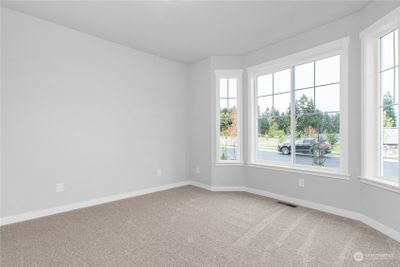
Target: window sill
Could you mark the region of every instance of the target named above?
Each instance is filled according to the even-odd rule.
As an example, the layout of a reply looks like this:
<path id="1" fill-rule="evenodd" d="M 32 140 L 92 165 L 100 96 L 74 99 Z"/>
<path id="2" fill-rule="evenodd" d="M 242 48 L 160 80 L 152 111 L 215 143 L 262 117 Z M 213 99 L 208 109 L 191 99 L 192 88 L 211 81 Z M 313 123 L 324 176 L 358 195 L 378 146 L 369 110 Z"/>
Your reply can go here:
<path id="1" fill-rule="evenodd" d="M 362 177 L 360 176 L 359 178 L 361 183 L 369 185 L 383 189 L 397 193 L 399 193 L 400 195 L 400 187 L 398 184 L 394 183 L 378 178 L 370 178 Z"/>
<path id="2" fill-rule="evenodd" d="M 221 167 L 234 166 L 244 166 L 244 162 L 240 161 L 218 161 L 217 163 L 216 161 L 214 165 L 217 167 Z"/>
<path id="3" fill-rule="evenodd" d="M 350 174 L 338 172 L 325 171 L 321 170 L 316 170 L 290 166 L 274 165 L 258 163 L 248 163 L 247 166 L 251 167 L 268 169 L 272 170 L 289 172 L 296 173 L 306 174 L 316 176 L 345 180 L 349 180 L 350 176 Z"/>

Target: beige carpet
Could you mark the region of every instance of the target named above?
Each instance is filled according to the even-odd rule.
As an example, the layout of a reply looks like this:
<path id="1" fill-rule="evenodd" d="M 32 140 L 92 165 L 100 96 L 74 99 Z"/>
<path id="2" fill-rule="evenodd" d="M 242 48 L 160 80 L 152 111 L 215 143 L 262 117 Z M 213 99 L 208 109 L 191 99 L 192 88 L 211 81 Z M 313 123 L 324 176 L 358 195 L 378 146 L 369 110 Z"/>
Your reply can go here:
<path id="1" fill-rule="evenodd" d="M 400 266 L 400 243 L 393 240 L 361 223 L 309 209 L 300 207 L 293 208 L 278 204 L 275 200 L 246 193 L 232 192 L 211 192 L 190 186 L 179 188 L 97 206 L 16 224 L 1 227 L 1 266 L 193 266 L 396 266 Z M 354 261 L 353 254 L 359 251 L 363 253 L 364 258 L 361 262 Z"/>

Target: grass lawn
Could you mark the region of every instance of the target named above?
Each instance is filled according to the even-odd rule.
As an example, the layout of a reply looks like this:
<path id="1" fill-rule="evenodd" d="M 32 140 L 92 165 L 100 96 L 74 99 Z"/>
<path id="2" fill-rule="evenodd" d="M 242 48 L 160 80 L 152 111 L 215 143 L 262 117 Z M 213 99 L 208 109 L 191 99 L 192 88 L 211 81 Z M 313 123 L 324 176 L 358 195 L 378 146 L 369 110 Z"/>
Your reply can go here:
<path id="1" fill-rule="evenodd" d="M 335 144 L 332 148 L 331 154 L 334 155 L 340 155 L 340 146 L 336 145 Z"/>

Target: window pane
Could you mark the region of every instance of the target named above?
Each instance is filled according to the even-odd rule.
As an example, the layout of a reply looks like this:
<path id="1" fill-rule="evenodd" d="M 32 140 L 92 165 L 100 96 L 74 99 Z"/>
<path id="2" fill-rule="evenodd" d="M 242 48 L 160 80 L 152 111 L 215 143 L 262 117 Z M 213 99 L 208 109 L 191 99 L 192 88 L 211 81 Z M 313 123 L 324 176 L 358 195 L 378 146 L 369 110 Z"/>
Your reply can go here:
<path id="1" fill-rule="evenodd" d="M 228 80 L 226 79 L 220 79 L 219 82 L 220 93 L 220 97 L 225 97 L 225 99 L 228 95 L 227 94 L 227 84 Z"/>
<path id="2" fill-rule="evenodd" d="M 395 69 L 395 86 L 394 101 L 397 105 L 398 101 L 399 95 L 398 96 L 399 92 L 399 76 L 398 78 L 399 71 L 397 66 Z"/>
<path id="3" fill-rule="evenodd" d="M 282 94 L 274 95 L 274 110 L 280 113 L 288 113 L 290 109 L 291 95 L 290 93 L 286 93 Z"/>
<path id="4" fill-rule="evenodd" d="M 228 86 L 229 94 L 229 98 L 235 97 L 233 98 L 237 97 L 237 79 L 229 79 L 229 88 Z"/>
<path id="5" fill-rule="evenodd" d="M 240 155 L 238 147 L 237 128 L 237 112 L 236 108 L 231 108 L 227 109 L 223 109 L 220 113 L 220 146 L 219 150 L 220 160 L 235 160 L 239 159 L 239 155 Z"/>
<path id="6" fill-rule="evenodd" d="M 310 102 L 314 102 L 314 89 L 312 88 L 313 89 L 309 89 L 297 90 L 295 93 L 295 97 L 298 101 L 299 100 L 303 97 L 303 98 L 312 101 Z"/>
<path id="7" fill-rule="evenodd" d="M 340 113 L 329 113 L 315 112 L 315 113 L 296 115 L 296 134 L 295 157 L 295 163 L 297 164 L 321 167 L 340 168 Z"/>
<path id="8" fill-rule="evenodd" d="M 380 39 L 380 52 L 381 56 L 380 61 L 381 70 L 389 69 L 380 73 L 381 97 L 382 104 L 380 109 L 381 123 L 381 136 L 380 140 L 381 156 L 381 172 L 380 174 L 384 179 L 398 183 L 399 172 L 398 167 L 399 162 L 398 155 L 398 137 L 399 133 L 398 122 L 399 109 L 398 104 L 398 67 L 392 68 L 396 65 L 398 65 L 398 31 L 394 31 L 384 36 Z"/>
<path id="9" fill-rule="evenodd" d="M 383 127 L 386 128 L 397 128 L 398 110 L 398 105 L 394 105 L 390 103 L 392 102 L 387 102 L 384 100 L 383 110 L 382 119 Z M 385 139 L 385 138 L 386 137 L 382 138 Z"/>
<path id="10" fill-rule="evenodd" d="M 271 110 L 272 106 L 272 97 L 270 96 L 268 97 L 259 97 L 258 100 L 258 104 L 257 102 L 258 108 L 258 114 L 260 114 L 260 115 Z"/>
<path id="11" fill-rule="evenodd" d="M 333 85 L 323 86 L 315 88 L 315 102 L 316 108 L 320 111 L 324 112 L 328 112 L 339 111 L 340 109 L 340 86 L 339 84 L 335 84 Z"/>
<path id="12" fill-rule="evenodd" d="M 335 56 L 333 57 L 332 57 L 316 61 L 315 64 L 316 81 L 316 85 L 324 85 L 334 83 L 338 83 L 340 80 L 340 56 Z"/>
<path id="13" fill-rule="evenodd" d="M 399 62 L 398 64 L 399 54 L 399 50 L 398 35 L 399 30 L 396 30 L 395 33 L 395 56 L 396 54 L 395 61 L 395 65 L 398 66 Z"/>
<path id="14" fill-rule="evenodd" d="M 228 100 L 226 99 L 220 99 L 220 110 L 224 110 L 224 109 L 228 108 Z"/>
<path id="15" fill-rule="evenodd" d="M 383 148 L 383 154 L 384 154 L 383 159 L 382 166 L 383 164 L 382 176 L 387 180 L 396 183 L 398 182 L 397 178 L 399 174 L 398 167 L 398 146 L 397 144 L 395 145 L 383 145 L 382 150 Z"/>
<path id="16" fill-rule="evenodd" d="M 394 69 L 390 69 L 381 73 L 381 91 L 383 96 L 387 95 L 388 93 L 393 99 L 394 95 Z"/>
<path id="17" fill-rule="evenodd" d="M 305 88 L 314 86 L 314 62 L 313 62 L 301 65 L 295 67 L 295 75 L 294 73 L 295 79 L 295 89 Z"/>
<path id="18" fill-rule="evenodd" d="M 228 107 L 231 108 L 237 108 L 237 99 L 229 99 Z"/>
<path id="19" fill-rule="evenodd" d="M 397 123 L 398 113 L 398 105 L 389 105 L 384 99 L 384 104 L 382 112 L 382 123 L 383 131 L 381 140 L 382 148 L 382 162 L 381 175 L 385 177 L 388 181 L 398 182 L 398 177 L 399 173 L 398 168 L 398 127 Z"/>
<path id="20" fill-rule="evenodd" d="M 274 73 L 273 88 L 274 86 L 274 94 L 284 92 L 290 92 L 291 88 L 291 73 L 290 69 L 289 69 Z"/>
<path id="21" fill-rule="evenodd" d="M 272 74 L 269 75 L 267 75 L 261 76 L 257 78 L 257 82 L 258 96 L 272 95 Z"/>
<path id="22" fill-rule="evenodd" d="M 258 118 L 257 149 L 257 160 L 265 160 L 279 162 L 289 163 L 291 160 L 291 147 L 290 142 L 291 138 L 290 131 L 290 116 L 286 115 L 279 115 L 271 116 L 267 113 L 265 113 Z"/>
<path id="23" fill-rule="evenodd" d="M 381 46 L 381 70 L 384 70 L 390 68 L 394 66 L 394 33 L 392 32 L 382 37 L 380 42 Z"/>
<path id="24" fill-rule="evenodd" d="M 291 161 L 290 142 L 290 113 L 289 113 L 291 97 L 290 91 L 291 81 L 291 71 L 290 69 L 274 73 L 274 76 L 270 75 L 262 76 L 263 80 L 263 84 L 268 84 L 268 88 L 269 89 L 258 95 L 273 94 L 273 96 L 263 97 L 258 97 L 258 112 L 257 123 L 258 127 L 257 132 L 257 160 L 264 160 L 289 163 Z"/>
<path id="25" fill-rule="evenodd" d="M 340 112 L 326 112 L 332 110 L 339 111 L 339 91 L 340 85 L 336 85 L 324 86 L 316 88 L 316 101 L 319 108 L 314 105 L 313 99 L 314 89 L 297 90 L 295 95 L 296 99 L 296 112 L 295 117 L 296 121 L 295 164 L 335 168 L 340 168 Z"/>

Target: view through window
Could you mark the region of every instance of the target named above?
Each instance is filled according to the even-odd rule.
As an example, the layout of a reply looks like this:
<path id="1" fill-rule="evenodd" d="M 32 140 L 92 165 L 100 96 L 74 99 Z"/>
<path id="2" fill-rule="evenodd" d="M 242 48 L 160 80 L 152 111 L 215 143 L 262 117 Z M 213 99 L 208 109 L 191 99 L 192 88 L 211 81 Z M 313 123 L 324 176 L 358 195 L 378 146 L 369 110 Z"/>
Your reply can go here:
<path id="1" fill-rule="evenodd" d="M 380 116 L 381 120 L 380 139 L 380 159 L 380 175 L 386 179 L 397 183 L 399 175 L 398 164 L 399 166 L 399 152 L 398 148 L 399 134 L 399 130 L 398 126 L 399 120 L 399 102 L 399 83 L 398 70 L 399 66 L 398 59 L 399 46 L 398 41 L 398 29 L 385 35 L 380 38 L 380 62 L 379 66 L 380 86 Z"/>
<path id="2" fill-rule="evenodd" d="M 340 158 L 340 55 L 336 55 L 295 66 L 269 74 L 258 76 L 256 80 L 257 124 L 256 156 L 258 161 L 272 161 L 280 163 L 325 167 L 338 169 L 341 165 Z M 294 110 L 294 116 L 291 115 Z"/>
<path id="3" fill-rule="evenodd" d="M 236 161 L 240 159 L 238 133 L 238 78 L 220 78 L 219 81 L 219 130 L 219 152 L 218 156 L 220 161 Z"/>
<path id="4" fill-rule="evenodd" d="M 258 127 L 257 152 L 257 159 L 262 160 L 268 160 L 284 162 L 290 162 L 291 158 L 290 156 L 291 152 L 290 146 L 278 148 L 279 146 L 288 142 L 290 143 L 291 135 L 291 120 L 290 116 L 291 90 L 291 73 L 290 68 L 279 72 L 257 77 L 257 123 Z"/>

